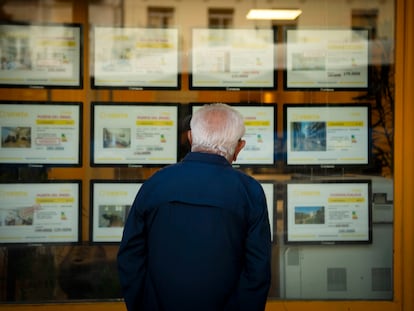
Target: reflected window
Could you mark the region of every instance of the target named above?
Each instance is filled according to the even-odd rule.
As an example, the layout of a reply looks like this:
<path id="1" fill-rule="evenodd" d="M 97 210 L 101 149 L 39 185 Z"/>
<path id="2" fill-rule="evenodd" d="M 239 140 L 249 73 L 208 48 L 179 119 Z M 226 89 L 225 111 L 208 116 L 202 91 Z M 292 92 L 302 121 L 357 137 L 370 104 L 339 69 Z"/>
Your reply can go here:
<path id="1" fill-rule="evenodd" d="M 372 33 L 372 38 L 376 38 L 377 23 L 378 17 L 378 10 L 376 9 L 353 9 L 352 12 L 352 25 L 353 27 L 369 29 Z"/>
<path id="2" fill-rule="evenodd" d="M 218 9 L 210 8 L 208 11 L 208 24 L 209 28 L 231 28 L 233 25 L 233 20 L 234 10 L 232 9 L 224 9 L 222 8 Z"/>
<path id="3" fill-rule="evenodd" d="M 174 8 L 168 7 L 148 7 L 147 14 L 148 18 L 148 22 L 147 23 L 148 27 L 161 28 L 167 28 L 173 25 L 174 21 Z"/>

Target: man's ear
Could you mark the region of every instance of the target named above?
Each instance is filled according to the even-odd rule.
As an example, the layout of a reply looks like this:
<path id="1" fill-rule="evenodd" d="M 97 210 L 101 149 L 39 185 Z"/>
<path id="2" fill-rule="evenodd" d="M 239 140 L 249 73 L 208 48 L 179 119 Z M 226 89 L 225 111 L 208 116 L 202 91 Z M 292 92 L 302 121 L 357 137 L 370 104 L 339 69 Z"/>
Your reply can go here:
<path id="1" fill-rule="evenodd" d="M 237 157 L 241 150 L 245 147 L 246 143 L 246 141 L 244 140 L 240 140 L 237 145 L 233 156 L 233 162 L 237 160 Z"/>
<path id="2" fill-rule="evenodd" d="M 188 140 L 190 144 L 191 146 L 192 144 L 192 138 L 191 131 L 190 129 L 187 133 Z"/>

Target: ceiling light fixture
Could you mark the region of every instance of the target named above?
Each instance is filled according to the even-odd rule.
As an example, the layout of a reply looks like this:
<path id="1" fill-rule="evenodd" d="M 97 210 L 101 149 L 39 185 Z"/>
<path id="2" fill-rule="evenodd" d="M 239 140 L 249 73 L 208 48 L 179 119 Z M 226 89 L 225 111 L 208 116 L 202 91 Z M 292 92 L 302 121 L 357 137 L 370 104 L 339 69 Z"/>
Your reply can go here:
<path id="1" fill-rule="evenodd" d="M 295 20 L 300 14 L 301 16 L 302 11 L 298 9 L 251 9 L 246 16 L 247 19 L 252 19 L 273 20 Z"/>

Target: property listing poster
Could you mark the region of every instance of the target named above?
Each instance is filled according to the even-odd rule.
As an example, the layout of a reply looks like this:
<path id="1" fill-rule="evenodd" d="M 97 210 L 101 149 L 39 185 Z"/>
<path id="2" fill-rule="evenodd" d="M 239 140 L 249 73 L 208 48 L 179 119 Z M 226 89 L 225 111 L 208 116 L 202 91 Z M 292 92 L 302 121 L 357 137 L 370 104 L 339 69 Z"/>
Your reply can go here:
<path id="1" fill-rule="evenodd" d="M 368 116 L 369 110 L 367 106 L 339 107 L 297 107 L 288 107 L 286 118 L 287 126 L 286 132 L 287 136 L 286 144 L 287 148 L 287 165 L 328 165 L 343 164 L 347 165 L 358 164 L 369 164 L 369 131 Z"/>
<path id="2" fill-rule="evenodd" d="M 131 165 L 154 164 L 171 164 L 177 162 L 178 130 L 177 126 L 178 116 L 178 105 L 159 105 L 155 106 L 151 105 L 119 105 L 95 104 L 93 115 L 94 120 L 93 125 L 93 139 L 94 143 L 93 154 L 93 163 L 98 165 L 108 164 Z"/>
<path id="3" fill-rule="evenodd" d="M 276 186 L 272 183 L 266 182 L 260 182 L 265 194 L 268 211 L 269 223 L 270 223 L 271 237 L 271 238 L 273 242 L 274 223 L 273 219 L 274 215 L 274 212 L 273 214 L 275 204 L 273 203 L 275 202 L 274 195 L 274 186 Z"/>
<path id="4" fill-rule="evenodd" d="M 92 241 L 95 242 L 120 242 L 122 237 L 123 229 L 129 212 L 136 195 L 142 184 L 143 183 L 129 182 L 95 182 L 92 184 L 93 214 Z"/>
<path id="5" fill-rule="evenodd" d="M 240 112 L 244 118 L 245 129 L 246 129 L 243 139 L 247 142 L 245 146 L 239 154 L 236 161 L 233 162 L 233 165 L 270 165 L 274 163 L 274 145 L 276 122 L 275 118 L 276 112 L 276 106 L 271 104 L 267 105 L 260 105 L 254 106 L 250 105 L 242 106 L 231 106 Z M 200 108 L 202 106 L 193 106 L 194 111 Z"/>
<path id="6" fill-rule="evenodd" d="M 351 182 L 347 183 L 325 183 L 291 184 L 287 185 L 286 219 L 287 223 L 287 242 L 366 242 L 370 241 L 370 217 L 369 182 L 364 182 L 358 183 Z"/>
<path id="7" fill-rule="evenodd" d="M 297 88 L 316 88 L 324 90 L 336 89 L 340 88 L 363 89 L 368 87 L 369 45 L 368 30 L 308 30 L 304 29 L 298 30 L 289 29 L 286 35 L 286 87 L 294 89 Z"/>
<path id="8" fill-rule="evenodd" d="M 178 29 L 140 28 L 124 28 L 102 27 L 94 27 L 94 72 L 93 86 L 98 87 L 122 87 L 134 89 L 147 88 L 179 88 L 179 82 Z"/>
<path id="9" fill-rule="evenodd" d="M 59 86 L 76 88 L 82 86 L 81 75 L 81 27 L 76 25 L 16 25 L 4 24 L 0 26 L 0 54 L 1 58 L 0 75 L 0 84 L 8 85 L 31 86 L 47 86 L 54 87 Z"/>
<path id="10" fill-rule="evenodd" d="M 224 88 L 228 89 L 249 88 L 271 88 L 275 87 L 275 81 L 274 77 L 275 65 L 274 32 L 270 29 L 193 29 L 192 36 L 192 77 L 191 86 L 195 88 Z"/>
<path id="11" fill-rule="evenodd" d="M 92 242 L 120 242 L 122 238 L 123 229 L 133 202 L 138 192 L 142 185 L 140 182 L 120 181 L 122 182 L 92 181 L 92 214 L 93 223 L 92 230 Z M 265 194 L 268 210 L 269 221 L 271 229 L 271 235 L 273 240 L 273 219 L 274 197 L 274 184 L 267 182 L 260 182 Z"/>
<path id="12" fill-rule="evenodd" d="M 0 201 L 2 202 L 0 208 L 0 243 L 47 243 L 70 242 L 78 242 L 79 236 L 80 182 L 54 182 L 52 183 L 4 183 L 0 184 Z"/>
<path id="13" fill-rule="evenodd" d="M 0 103 L 0 125 L 1 135 L 0 158 L 1 163 L 17 164 L 70 165 L 79 165 L 80 161 L 80 136 L 81 108 L 80 104 L 23 104 L 19 103 L 15 104 Z"/>
<path id="14" fill-rule="evenodd" d="M 243 138 L 246 142 L 245 146 L 239 154 L 237 160 L 232 164 L 247 164 L 268 165 L 274 163 L 274 157 L 275 113 L 275 106 L 271 105 L 265 105 L 263 106 L 239 106 L 235 107 L 243 116 L 246 130 L 245 135 Z"/>

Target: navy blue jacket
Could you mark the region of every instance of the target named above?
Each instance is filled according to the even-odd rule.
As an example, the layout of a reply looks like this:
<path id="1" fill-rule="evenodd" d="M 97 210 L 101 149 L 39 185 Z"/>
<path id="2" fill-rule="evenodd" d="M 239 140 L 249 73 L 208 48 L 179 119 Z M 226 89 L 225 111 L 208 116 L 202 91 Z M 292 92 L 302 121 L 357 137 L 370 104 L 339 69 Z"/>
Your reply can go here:
<path id="1" fill-rule="evenodd" d="M 129 311 L 210 311 L 233 310 L 260 311 L 264 310 L 270 283 L 271 236 L 266 201 L 262 186 L 251 177 L 235 169 L 221 156 L 210 154 L 191 152 L 180 162 L 164 168 L 157 172 L 142 185 L 136 197 L 125 225 L 123 235 L 118 254 L 118 266 L 121 284 L 126 305 Z"/>

